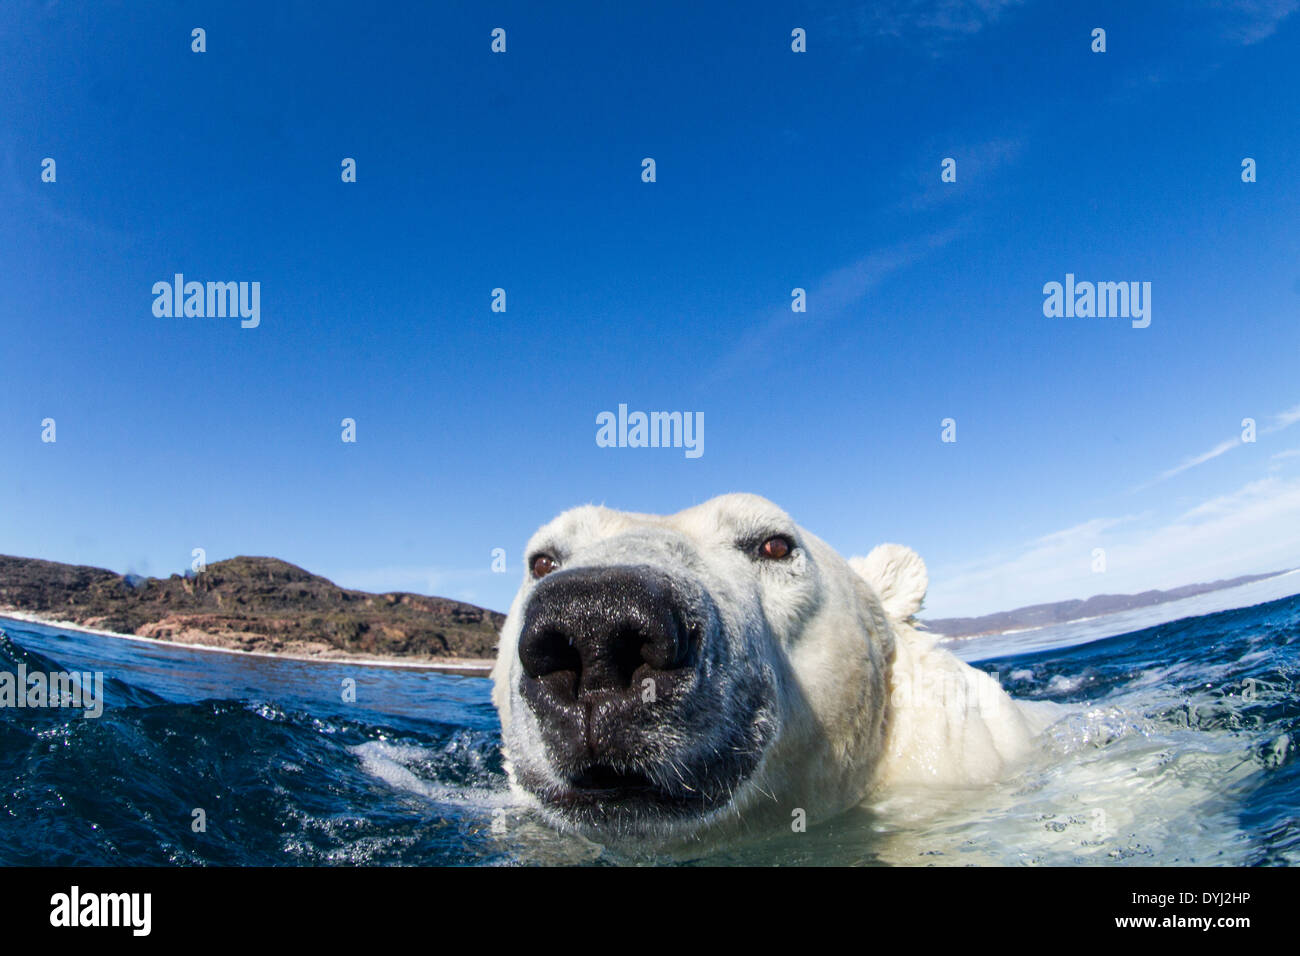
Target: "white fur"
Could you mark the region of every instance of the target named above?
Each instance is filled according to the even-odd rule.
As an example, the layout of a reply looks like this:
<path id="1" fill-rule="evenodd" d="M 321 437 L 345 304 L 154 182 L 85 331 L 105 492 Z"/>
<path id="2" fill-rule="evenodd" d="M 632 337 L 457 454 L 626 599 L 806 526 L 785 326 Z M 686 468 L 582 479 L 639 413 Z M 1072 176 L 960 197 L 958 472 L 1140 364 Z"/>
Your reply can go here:
<path id="1" fill-rule="evenodd" d="M 928 574 L 924 563 L 914 551 L 899 544 L 880 544 L 865 557 L 854 557 L 849 560 L 850 567 L 868 582 L 876 592 L 886 613 L 892 618 L 906 620 L 912 618 L 921 607 L 928 587 Z"/>
<path id="2" fill-rule="evenodd" d="M 671 573 L 711 596 L 722 626 L 716 636 L 733 667 L 760 665 L 770 678 L 774 709 L 768 719 L 769 742 L 760 765 L 736 790 L 726 808 L 698 821 L 667 823 L 651 835 L 661 842 L 787 825 L 799 809 L 813 820 L 830 816 L 888 788 L 913 785 L 968 786 L 992 782 L 1026 754 L 1041 721 L 1006 695 L 991 677 L 961 662 L 911 625 L 928 587 L 925 565 L 913 551 L 896 544 L 881 545 L 865 557 L 847 561 L 770 502 L 753 494 L 724 495 L 671 516 L 632 514 L 589 505 L 566 512 L 536 532 L 525 554 L 544 549 L 558 558 L 562 568 L 648 564 Z M 493 697 L 501 716 L 507 768 L 513 778 L 520 765 L 545 774 L 546 758 L 534 716 L 520 698 L 518 644 L 521 621 L 534 583 L 526 574 L 502 632 Z M 762 562 L 736 548 L 736 541 L 772 531 L 791 535 L 797 550 L 784 562 Z"/>

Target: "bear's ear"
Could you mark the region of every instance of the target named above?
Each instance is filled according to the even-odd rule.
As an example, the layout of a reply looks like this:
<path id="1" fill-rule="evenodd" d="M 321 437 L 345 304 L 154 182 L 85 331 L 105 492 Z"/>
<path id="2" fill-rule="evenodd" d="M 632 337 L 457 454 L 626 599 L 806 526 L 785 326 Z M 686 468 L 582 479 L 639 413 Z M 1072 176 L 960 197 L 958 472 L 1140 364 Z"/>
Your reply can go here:
<path id="1" fill-rule="evenodd" d="M 876 591 L 887 614 L 894 619 L 908 620 L 921 608 L 928 585 L 928 574 L 924 563 L 918 554 L 909 548 L 896 544 L 880 544 L 865 557 L 854 557 L 849 560 L 850 567 Z"/>

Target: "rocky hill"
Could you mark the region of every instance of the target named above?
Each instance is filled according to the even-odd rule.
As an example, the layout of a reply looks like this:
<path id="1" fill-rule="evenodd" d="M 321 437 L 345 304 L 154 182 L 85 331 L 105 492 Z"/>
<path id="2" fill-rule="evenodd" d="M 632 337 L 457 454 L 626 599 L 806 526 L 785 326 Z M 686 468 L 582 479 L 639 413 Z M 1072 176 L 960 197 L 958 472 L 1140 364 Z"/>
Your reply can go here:
<path id="1" fill-rule="evenodd" d="M 0 555 L 0 607 L 105 630 L 194 644 L 324 657 L 366 656 L 423 660 L 492 658 L 504 615 L 453 600 L 398 592 L 375 594 L 341 588 L 327 579 L 275 558 L 239 557 L 209 564 L 203 572 L 159 578 L 120 575 L 104 569 Z"/>

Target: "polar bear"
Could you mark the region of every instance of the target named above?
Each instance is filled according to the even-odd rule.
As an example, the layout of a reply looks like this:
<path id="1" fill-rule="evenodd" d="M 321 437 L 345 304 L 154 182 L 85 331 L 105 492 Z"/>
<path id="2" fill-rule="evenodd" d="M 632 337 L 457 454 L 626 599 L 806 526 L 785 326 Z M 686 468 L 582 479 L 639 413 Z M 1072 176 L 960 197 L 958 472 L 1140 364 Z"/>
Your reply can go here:
<path id="1" fill-rule="evenodd" d="M 928 585 L 926 567 L 913 550 L 889 543 L 848 562 L 770 501 L 753 494 L 727 494 L 669 516 L 622 512 L 592 505 L 567 510 L 537 531 L 527 545 L 524 579 L 507 616 L 493 673 L 493 701 L 500 715 L 506 768 L 513 787 L 540 808 L 553 825 L 604 843 L 670 846 L 791 825 L 792 818 L 825 819 L 894 786 L 962 787 L 993 782 L 1026 755 L 1043 721 L 1008 696 L 992 677 L 961 662 L 913 626 Z"/>

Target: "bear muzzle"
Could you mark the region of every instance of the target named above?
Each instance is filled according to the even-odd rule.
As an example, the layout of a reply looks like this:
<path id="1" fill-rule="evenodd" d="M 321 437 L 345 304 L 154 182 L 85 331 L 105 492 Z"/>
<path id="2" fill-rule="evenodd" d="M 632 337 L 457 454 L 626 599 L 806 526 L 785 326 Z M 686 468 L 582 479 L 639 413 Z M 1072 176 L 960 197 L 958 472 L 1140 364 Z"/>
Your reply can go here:
<path id="1" fill-rule="evenodd" d="M 523 673 L 521 692 L 543 726 L 564 731 L 566 749 L 585 748 L 594 759 L 610 748 L 617 749 L 625 727 L 648 727 L 654 723 L 656 706 L 687 692 L 694 681 L 704 627 L 665 574 L 647 566 L 575 569 L 554 574 L 541 581 L 530 598 L 517 646 Z"/>
<path id="2" fill-rule="evenodd" d="M 651 566 L 582 567 L 553 573 L 537 584 L 526 609 L 518 643 L 521 697 L 536 718 L 553 772 L 566 782 L 565 799 L 636 799 L 674 801 L 691 795 L 691 789 L 657 785 L 656 780 L 685 721 L 707 705 L 700 691 L 700 668 L 713 618 L 699 600 L 690 600 L 679 583 Z"/>

